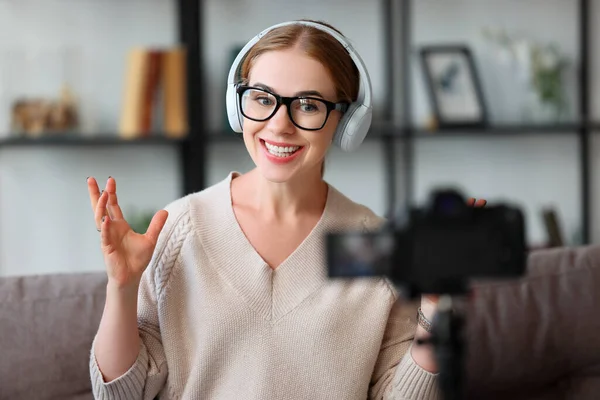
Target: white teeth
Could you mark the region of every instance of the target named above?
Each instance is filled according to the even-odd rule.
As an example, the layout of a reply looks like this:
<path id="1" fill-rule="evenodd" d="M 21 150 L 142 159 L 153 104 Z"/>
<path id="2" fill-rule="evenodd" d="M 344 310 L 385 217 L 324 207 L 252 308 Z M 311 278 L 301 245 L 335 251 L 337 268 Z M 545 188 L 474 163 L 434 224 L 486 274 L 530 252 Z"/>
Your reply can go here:
<path id="1" fill-rule="evenodd" d="M 300 148 L 300 146 L 288 146 L 284 147 L 272 145 L 266 142 L 264 142 L 266 147 L 271 154 L 281 157 L 285 157 L 290 155 L 292 154 Z"/>

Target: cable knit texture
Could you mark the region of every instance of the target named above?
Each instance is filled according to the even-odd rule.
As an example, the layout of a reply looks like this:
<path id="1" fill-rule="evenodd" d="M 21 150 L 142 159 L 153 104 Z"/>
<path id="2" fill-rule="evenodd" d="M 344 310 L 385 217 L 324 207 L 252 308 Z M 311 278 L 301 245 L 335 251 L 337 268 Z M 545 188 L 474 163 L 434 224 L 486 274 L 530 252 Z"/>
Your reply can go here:
<path id="1" fill-rule="evenodd" d="M 330 185 L 324 214 L 308 236 L 288 258 L 273 271 L 251 245 L 238 224 L 232 207 L 230 185 L 238 173 L 232 172 L 222 181 L 200 192 L 189 195 L 168 205 L 169 216 L 150 264 L 143 276 L 139 292 L 138 323 L 141 342 L 138 359 L 124 375 L 110 382 L 104 382 L 91 345 L 90 370 L 94 394 L 97 399 L 150 400 L 158 396 L 162 399 L 267 400 L 346 399 L 419 400 L 438 399 L 437 377 L 420 368 L 409 355 L 416 326 L 416 303 L 399 300 L 394 288 L 385 278 L 329 279 L 327 275 L 324 235 L 336 231 L 361 231 L 377 229 L 385 221 L 366 207 L 353 202 Z"/>

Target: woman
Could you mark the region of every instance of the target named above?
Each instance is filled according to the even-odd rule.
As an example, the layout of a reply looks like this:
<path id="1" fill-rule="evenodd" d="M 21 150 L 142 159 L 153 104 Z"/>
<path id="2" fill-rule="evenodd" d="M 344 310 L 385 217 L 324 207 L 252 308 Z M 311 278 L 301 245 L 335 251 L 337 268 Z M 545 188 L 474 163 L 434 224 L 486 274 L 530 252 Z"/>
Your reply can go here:
<path id="1" fill-rule="evenodd" d="M 300 23 L 273 29 L 251 48 L 241 67 L 241 81 L 237 94 L 241 107 L 244 143 L 257 168 L 243 174 L 233 172 L 219 184 L 177 200 L 155 214 L 146 234 L 135 234 L 127 224 L 118 205 L 115 179 L 109 178 L 102 194 L 94 177 L 87 182 L 109 277 L 105 310 L 92 349 L 90 367 L 95 397 L 105 399 L 201 399 L 426 399 L 438 397 L 435 366 L 428 346 L 412 346 L 414 339 L 428 336 L 426 330 L 416 324 L 416 308 L 396 301 L 397 295 L 386 279 L 328 280 L 324 263 L 323 234 L 336 229 L 375 230 L 383 221 L 367 208 L 353 202 L 322 180 L 323 162 L 345 108 L 335 104 L 351 103 L 357 96 L 359 78 L 357 68 L 342 45 L 327 32 Z M 433 301 L 423 300 L 424 317 L 431 317 L 436 307 Z M 281 105 L 279 96 L 310 96 Z"/>

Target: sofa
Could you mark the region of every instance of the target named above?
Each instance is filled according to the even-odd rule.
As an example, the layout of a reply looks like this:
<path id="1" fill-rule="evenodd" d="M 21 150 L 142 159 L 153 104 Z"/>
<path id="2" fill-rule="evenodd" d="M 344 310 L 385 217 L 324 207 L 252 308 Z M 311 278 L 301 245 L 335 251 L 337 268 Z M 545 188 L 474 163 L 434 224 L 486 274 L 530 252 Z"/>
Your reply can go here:
<path id="1" fill-rule="evenodd" d="M 104 306 L 106 286 L 106 273 L 77 273 L 18 277 L 5 277 L 0 279 L 0 400 L 93 400 L 89 375 L 89 357 L 91 345 L 101 317 Z"/>
<path id="2" fill-rule="evenodd" d="M 529 255 L 527 276 L 519 280 L 475 283 L 475 299 L 462 309 L 466 317 L 465 337 L 467 342 L 466 367 L 466 390 L 468 399 L 512 399 L 545 400 L 572 399 L 583 400 L 600 398 L 600 245 L 535 251 Z M 101 317 L 105 299 L 106 277 L 104 273 L 81 273 L 0 278 L 0 400 L 44 400 L 48 399 L 77 400 L 92 399 L 88 365 L 90 347 Z"/>
<path id="3" fill-rule="evenodd" d="M 545 249 L 531 252 L 528 258 L 526 277 L 515 281 L 479 282 L 474 285 L 475 298 L 464 312 L 467 318 L 466 336 L 468 351 L 466 362 L 469 398 L 476 399 L 547 400 L 570 399 L 577 400 L 600 399 L 600 244 L 585 247 Z"/>

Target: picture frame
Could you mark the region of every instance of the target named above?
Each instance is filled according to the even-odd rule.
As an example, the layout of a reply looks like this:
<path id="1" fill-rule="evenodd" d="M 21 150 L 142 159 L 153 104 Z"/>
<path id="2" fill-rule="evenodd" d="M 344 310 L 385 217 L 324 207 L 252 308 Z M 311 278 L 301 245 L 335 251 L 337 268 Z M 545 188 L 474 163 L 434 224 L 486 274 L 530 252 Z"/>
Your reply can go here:
<path id="1" fill-rule="evenodd" d="M 481 84 L 472 53 L 468 46 L 459 44 L 460 45 L 434 45 L 421 47 L 419 53 L 432 108 L 436 118 L 438 129 L 474 128 L 488 126 L 488 112 L 482 90 Z"/>

